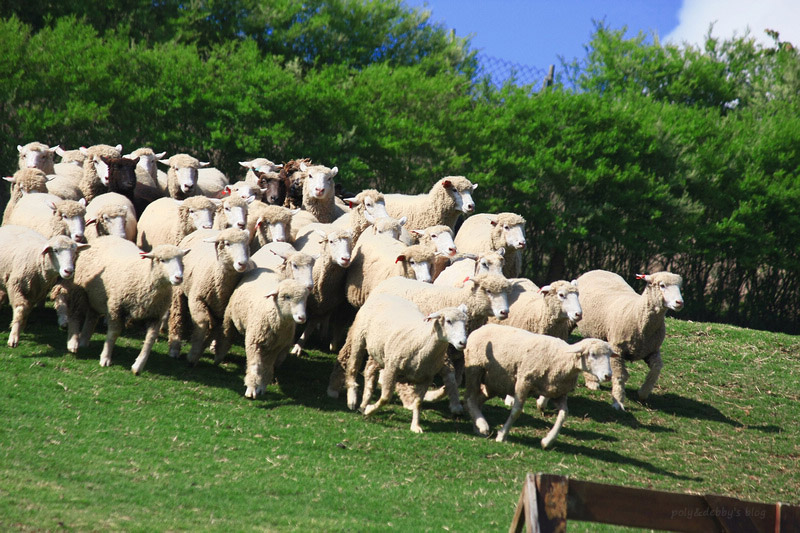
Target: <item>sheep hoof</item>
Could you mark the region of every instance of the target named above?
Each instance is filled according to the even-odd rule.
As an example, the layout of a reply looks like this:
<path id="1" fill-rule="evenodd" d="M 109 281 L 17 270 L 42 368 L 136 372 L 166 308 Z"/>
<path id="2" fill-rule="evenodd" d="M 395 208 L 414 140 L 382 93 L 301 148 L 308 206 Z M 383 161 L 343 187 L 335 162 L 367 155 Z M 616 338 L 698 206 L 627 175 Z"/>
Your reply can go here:
<path id="1" fill-rule="evenodd" d="M 624 405 L 614 400 L 613 404 L 612 402 L 612 407 L 616 410 L 621 411 L 625 411 Z"/>
<path id="2" fill-rule="evenodd" d="M 457 404 L 451 404 L 450 406 L 450 410 L 453 415 L 463 415 L 464 411 L 464 410 L 463 406 L 459 403 Z"/>
<path id="3" fill-rule="evenodd" d="M 507 395 L 504 399 L 504 404 L 508 407 L 512 407 L 514 403 L 514 397 L 511 395 Z M 538 406 L 538 401 L 537 404 Z"/>
<path id="4" fill-rule="evenodd" d="M 18 344 L 18 339 L 16 338 L 9 337 L 8 343 L 7 343 L 9 347 L 13 348 L 17 346 Z"/>
<path id="5" fill-rule="evenodd" d="M 69 340 L 67 343 L 67 351 L 74 354 L 78 352 L 79 344 L 77 340 Z"/>
<path id="6" fill-rule="evenodd" d="M 412 432 L 420 434 L 423 433 L 423 429 L 418 425 L 412 425 L 410 429 L 411 429 Z"/>
<path id="7" fill-rule="evenodd" d="M 141 368 L 135 365 L 133 366 L 132 366 L 131 370 L 133 374 L 138 376 L 141 372 Z"/>
<path id="8" fill-rule="evenodd" d="M 108 367 L 111 365 L 111 361 L 109 358 L 101 357 L 100 362 L 100 366 L 103 367 Z"/>
<path id="9" fill-rule="evenodd" d="M 376 408 L 374 404 L 365 407 L 363 412 L 364 416 L 368 416 L 372 414 L 376 409 Z"/>
<path id="10" fill-rule="evenodd" d="M 547 449 L 551 446 L 553 441 L 545 438 L 544 437 L 541 441 L 541 445 L 542 449 Z"/>
<path id="11" fill-rule="evenodd" d="M 249 399 L 255 399 L 257 395 L 256 387 L 248 386 L 245 393 L 245 397 Z"/>
<path id="12" fill-rule="evenodd" d="M 489 436 L 490 432 L 489 424 L 484 420 L 480 419 L 475 422 L 475 428 L 477 432 L 481 435 L 485 436 Z"/>
<path id="13" fill-rule="evenodd" d="M 495 442 L 504 442 L 506 439 L 506 435 L 503 431 L 499 431 L 495 440 L 497 441 Z"/>
<path id="14" fill-rule="evenodd" d="M 295 344 L 290 353 L 290 354 L 298 357 L 301 356 L 302 352 L 302 348 L 299 344 Z"/>

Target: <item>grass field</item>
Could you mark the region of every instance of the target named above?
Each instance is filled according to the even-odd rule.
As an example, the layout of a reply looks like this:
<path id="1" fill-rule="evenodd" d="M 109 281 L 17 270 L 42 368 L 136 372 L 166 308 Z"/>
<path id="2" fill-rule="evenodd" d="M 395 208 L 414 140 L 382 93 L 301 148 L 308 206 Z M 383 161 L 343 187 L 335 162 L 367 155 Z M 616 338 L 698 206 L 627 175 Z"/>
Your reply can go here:
<path id="1" fill-rule="evenodd" d="M 470 420 L 450 417 L 445 400 L 426 406 L 421 421 L 425 433 L 417 436 L 409 431 L 410 414 L 396 402 L 368 419 L 347 410 L 344 400 L 328 399 L 325 390 L 334 355 L 315 351 L 287 361 L 264 397 L 252 402 L 243 398 L 244 353 L 237 347 L 228 362 L 216 368 L 207 356 L 194 369 L 167 357 L 164 339 L 158 343 L 142 377 L 128 371 L 141 345 L 142 331 L 132 330 L 119 340 L 111 368 L 99 367 L 102 336 L 96 334 L 90 347 L 75 356 L 65 352 L 65 333 L 56 329 L 51 307 L 35 312 L 17 349 L 6 348 L 10 309 L 0 311 L 0 473 L 0 531 L 297 531 L 507 531 L 526 472 L 547 472 L 587 480 L 682 492 L 712 492 L 754 501 L 800 503 L 800 337 L 668 319 L 668 336 L 663 347 L 664 371 L 648 404 L 633 401 L 646 365 L 632 364 L 627 413 L 611 409 L 609 387 L 595 393 L 581 387 L 569 398 L 570 414 L 553 450 L 543 451 L 538 442 L 555 420 L 552 411 L 541 417 L 530 401 L 504 444 L 473 435 Z M 496 399 L 484 411 L 496 430 L 509 411 Z M 569 528 L 577 532 L 589 526 L 575 522 Z"/>

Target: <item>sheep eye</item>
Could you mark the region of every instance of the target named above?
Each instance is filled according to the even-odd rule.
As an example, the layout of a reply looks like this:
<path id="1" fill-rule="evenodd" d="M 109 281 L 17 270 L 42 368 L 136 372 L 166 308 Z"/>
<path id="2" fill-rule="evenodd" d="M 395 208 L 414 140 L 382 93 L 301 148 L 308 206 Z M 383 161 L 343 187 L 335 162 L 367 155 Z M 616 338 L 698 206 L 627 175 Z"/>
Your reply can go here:
<path id="1" fill-rule="evenodd" d="M 665 283 L 661 282 L 663 283 L 660 283 L 660 287 L 661 289 L 665 289 L 666 287 Z"/>
<path id="2" fill-rule="evenodd" d="M 451 325 L 452 323 L 453 322 L 449 319 L 447 319 L 445 320 L 446 324 Z"/>
<path id="3" fill-rule="evenodd" d="M 505 225 L 504 228 L 505 231 L 508 231 L 510 229 L 508 225 Z"/>

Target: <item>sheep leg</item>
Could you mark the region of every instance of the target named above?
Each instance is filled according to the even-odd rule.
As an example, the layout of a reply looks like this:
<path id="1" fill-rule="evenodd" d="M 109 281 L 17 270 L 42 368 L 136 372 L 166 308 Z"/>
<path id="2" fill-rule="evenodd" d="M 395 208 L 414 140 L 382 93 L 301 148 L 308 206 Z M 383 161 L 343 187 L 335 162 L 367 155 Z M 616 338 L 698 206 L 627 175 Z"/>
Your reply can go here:
<path id="1" fill-rule="evenodd" d="M 423 431 L 419 423 L 422 399 L 430 384 L 431 383 L 425 382 L 426 383 L 417 384 L 414 388 L 415 397 L 411 405 L 412 414 L 411 431 L 415 433 L 422 433 Z"/>
<path id="2" fill-rule="evenodd" d="M 169 356 L 176 359 L 180 357 L 185 324 L 189 319 L 188 299 L 175 288 L 173 291 L 171 303 L 168 313 L 168 322 Z"/>
<path id="3" fill-rule="evenodd" d="M 629 375 L 627 371 L 625 362 L 622 357 L 611 358 L 612 378 L 612 405 L 614 409 L 625 411 L 624 404 L 626 398 L 625 385 L 628 379 Z"/>
<path id="4" fill-rule="evenodd" d="M 245 398 L 254 399 L 259 395 L 264 393 L 267 385 L 271 382 L 273 375 L 271 365 L 266 365 L 266 348 L 255 340 L 253 337 L 246 335 L 245 346 L 247 365 L 246 374 L 244 382 L 246 387 Z"/>
<path id="5" fill-rule="evenodd" d="M 360 407 L 360 411 L 363 412 L 368 404 L 372 397 L 375 385 L 381 369 L 372 357 L 368 357 L 364 372 L 364 390 L 362 396 L 362 401 Z"/>
<path id="6" fill-rule="evenodd" d="M 475 431 L 481 435 L 488 436 L 490 432 L 490 428 L 488 423 L 481 411 L 481 407 L 486 399 L 482 389 L 481 383 L 483 376 L 483 372 L 482 368 L 476 367 L 467 367 L 465 375 L 466 379 L 465 386 L 465 401 L 468 412 L 473 421 Z"/>
<path id="7" fill-rule="evenodd" d="M 79 346 L 79 342 L 81 321 L 79 316 L 73 316 L 71 315 L 68 320 L 67 326 L 68 330 L 67 335 L 67 350 L 71 353 L 77 353 Z"/>
<path id="8" fill-rule="evenodd" d="M 88 347 L 91 337 L 95 330 L 100 315 L 92 309 L 88 309 L 84 321 L 81 331 L 78 346 L 81 347 Z"/>
<path id="9" fill-rule="evenodd" d="M 137 358 L 131 368 L 133 374 L 138 375 L 140 374 L 146 364 L 154 344 L 159 334 L 162 321 L 160 318 L 156 320 L 148 323 L 145 337 L 142 348 Z"/>
<path id="10" fill-rule="evenodd" d="M 586 387 L 591 390 L 600 390 L 600 383 L 597 377 L 590 372 L 583 372 Z"/>
<path id="11" fill-rule="evenodd" d="M 20 332 L 23 329 L 30 311 L 30 304 L 19 297 L 20 302 L 14 305 L 13 310 L 13 315 L 11 329 L 8 340 L 8 346 L 12 348 L 18 346 Z"/>
<path id="12" fill-rule="evenodd" d="M 522 412 L 527 395 L 527 391 L 518 389 L 515 391 L 514 398 L 514 402 L 511 408 L 510 414 L 502 429 L 498 431 L 496 439 L 497 442 L 504 442 L 513 424 Z"/>
<path id="13" fill-rule="evenodd" d="M 567 405 L 567 399 L 566 395 L 555 400 L 558 411 L 556 422 L 546 436 L 541 441 L 541 445 L 543 449 L 547 449 L 554 441 L 559 433 L 568 412 Z"/>
<path id="14" fill-rule="evenodd" d="M 349 409 L 354 410 L 357 404 L 357 396 L 358 392 L 357 375 L 365 354 L 365 344 L 363 336 L 358 335 L 357 331 L 354 327 L 348 334 L 346 342 L 339 354 L 337 360 L 338 364 L 343 365 L 346 360 L 345 377 L 345 385 L 347 389 L 347 404 Z M 331 380 L 335 379 L 335 375 L 331 375 Z M 333 372 L 337 372 L 336 367 Z"/>
<path id="15" fill-rule="evenodd" d="M 364 415 L 369 416 L 386 403 L 388 403 L 394 390 L 396 379 L 396 370 L 392 367 L 387 367 L 383 369 L 381 384 L 381 397 L 373 404 L 367 405 L 364 410 Z"/>
<path id="16" fill-rule="evenodd" d="M 196 323 L 190 341 L 190 350 L 186 360 L 193 365 L 198 362 L 205 348 L 206 340 L 210 327 L 209 323 L 205 320 L 201 320 Z"/>
<path id="17" fill-rule="evenodd" d="M 122 325 L 120 321 L 109 318 L 108 321 L 108 327 L 103 349 L 100 355 L 100 366 L 107 367 L 111 365 L 111 358 L 114 346 L 117 339 L 121 333 Z"/>
<path id="18" fill-rule="evenodd" d="M 651 393 L 660 375 L 663 364 L 660 353 L 660 350 L 648 356 L 645 360 L 650 369 L 643 383 L 638 392 L 638 396 L 639 400 L 646 400 Z"/>
<path id="19" fill-rule="evenodd" d="M 234 332 L 234 327 L 232 321 L 226 320 L 223 327 L 223 331 L 215 346 L 215 355 L 214 364 L 218 365 L 223 362 L 227 355 L 233 342 Z"/>

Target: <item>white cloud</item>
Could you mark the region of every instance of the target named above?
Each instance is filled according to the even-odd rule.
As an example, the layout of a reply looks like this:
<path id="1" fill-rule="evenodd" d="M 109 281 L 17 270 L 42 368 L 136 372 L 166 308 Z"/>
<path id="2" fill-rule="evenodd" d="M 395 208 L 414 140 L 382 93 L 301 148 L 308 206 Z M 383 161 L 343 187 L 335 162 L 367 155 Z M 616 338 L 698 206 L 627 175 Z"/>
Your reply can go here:
<path id="1" fill-rule="evenodd" d="M 710 24 L 714 23 L 712 36 L 721 39 L 728 39 L 734 36 L 743 36 L 749 27 L 751 37 L 763 45 L 771 45 L 773 41 L 763 30 L 770 29 L 779 32 L 781 41 L 788 41 L 800 47 L 800 1 L 796 0 L 684 0 L 678 15 L 680 24 L 662 40 L 677 44 L 689 43 L 702 48 Z"/>

